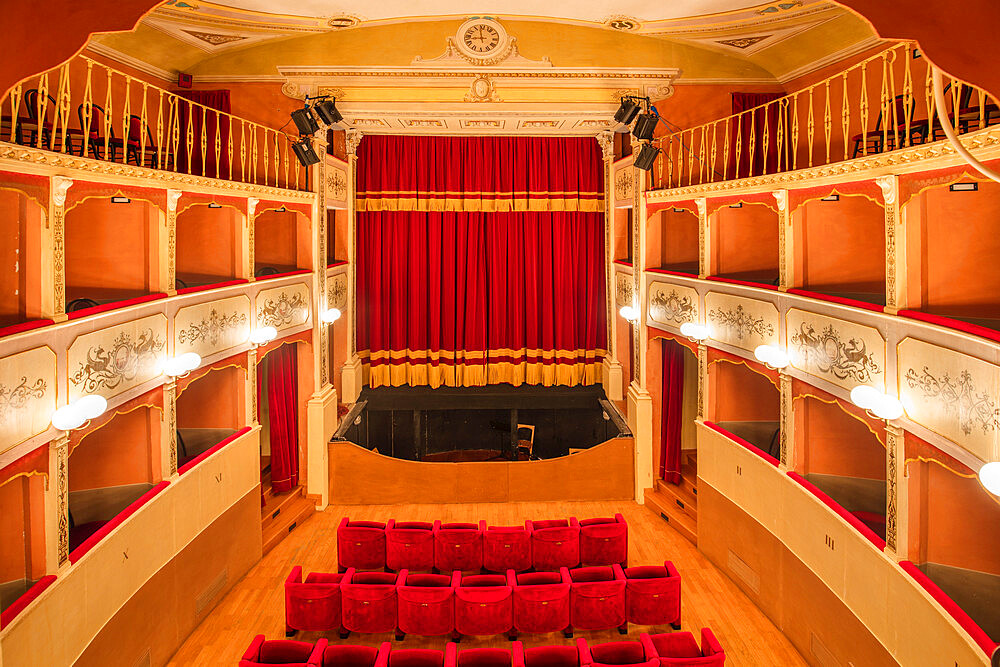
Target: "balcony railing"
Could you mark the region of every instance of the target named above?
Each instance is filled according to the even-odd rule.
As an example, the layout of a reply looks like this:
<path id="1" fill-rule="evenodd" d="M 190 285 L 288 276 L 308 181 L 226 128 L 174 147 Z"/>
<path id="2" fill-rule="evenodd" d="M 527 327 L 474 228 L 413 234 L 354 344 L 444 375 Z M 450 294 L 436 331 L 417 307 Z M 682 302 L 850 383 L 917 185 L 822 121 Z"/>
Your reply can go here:
<path id="1" fill-rule="evenodd" d="M 725 118 L 668 134 L 654 141 L 662 149 L 650 176 L 652 189 L 668 189 L 759 176 L 831 164 L 946 139 L 939 118 L 945 118 L 958 136 L 1000 123 L 1000 109 L 997 100 L 979 88 L 945 77 L 945 107 L 938 115 L 932 87 L 932 69 L 912 44 L 904 41 L 859 62 L 849 68 L 795 92 Z"/>
<path id="2" fill-rule="evenodd" d="M 307 170 L 300 166 L 292 150 L 293 137 L 249 120 L 201 104 L 81 55 L 60 66 L 17 83 L 0 101 L 0 137 L 1 141 L 72 155 L 199 176 L 297 190 L 309 190 Z"/>

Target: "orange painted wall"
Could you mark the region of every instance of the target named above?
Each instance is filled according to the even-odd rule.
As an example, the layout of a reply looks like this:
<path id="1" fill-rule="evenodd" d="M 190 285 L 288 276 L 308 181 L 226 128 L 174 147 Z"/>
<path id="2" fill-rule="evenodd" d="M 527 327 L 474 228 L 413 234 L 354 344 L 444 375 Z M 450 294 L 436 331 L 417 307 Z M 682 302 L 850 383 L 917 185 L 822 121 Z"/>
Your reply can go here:
<path id="1" fill-rule="evenodd" d="M 909 501 L 910 557 L 915 562 L 931 562 L 1000 575 L 1000 532 L 989 528 L 1000 523 L 1000 504 L 973 478 L 961 477 L 934 463 L 911 461 L 906 464 L 909 475 Z"/>
<path id="2" fill-rule="evenodd" d="M 0 487 L 0 506 L 3 510 L 0 514 L 0 583 L 12 581 L 25 578 L 28 571 L 28 538 L 26 534 L 29 522 L 27 477 L 17 477 Z"/>
<path id="3" fill-rule="evenodd" d="M 666 120 L 683 129 L 689 128 L 729 116 L 732 112 L 732 92 L 758 93 L 769 92 L 783 92 L 782 86 L 776 83 L 772 85 L 710 85 L 706 84 L 688 85 L 678 85 L 674 87 L 674 94 L 669 98 L 655 101 L 654 105 Z M 664 123 L 658 123 L 656 137 L 670 131 Z"/>
<path id="4" fill-rule="evenodd" d="M 802 242 L 796 244 L 796 286 L 846 291 L 885 292 L 885 227 L 883 207 L 863 196 L 842 196 L 838 202 L 815 201 L 807 203 L 793 213 L 794 237 Z"/>
<path id="5" fill-rule="evenodd" d="M 336 210 L 328 210 L 327 231 L 327 264 L 348 259 L 347 253 L 348 233 L 348 222 L 346 209 L 338 209 Z"/>
<path id="6" fill-rule="evenodd" d="M 693 264 L 696 268 L 699 261 L 699 223 L 697 215 L 684 210 L 678 212 L 668 209 L 654 215 L 647 225 L 647 251 L 646 268 L 667 267 L 683 264 Z"/>
<path id="7" fill-rule="evenodd" d="M 276 211 L 265 211 L 255 217 L 255 267 L 274 265 L 294 266 L 302 269 L 311 268 L 311 240 L 309 236 L 310 222 L 301 214 L 291 211 L 280 212 Z"/>
<path id="8" fill-rule="evenodd" d="M 613 234 L 614 248 L 613 259 L 628 260 L 631 256 L 632 249 L 629 240 L 630 239 L 629 232 L 632 208 L 614 208 Z"/>
<path id="9" fill-rule="evenodd" d="M 724 207 L 711 216 L 712 232 L 713 275 L 722 275 L 746 272 L 769 271 L 778 274 L 778 213 L 762 204 L 745 204 L 739 209 Z"/>
<path id="10" fill-rule="evenodd" d="M 28 199 L 25 195 L 9 190 L 0 190 L 0 221 L 3 225 L 4 232 L 0 237 L 0 327 L 20 322 L 26 320 L 24 300 L 27 288 L 26 254 L 27 218 Z"/>
<path id="11" fill-rule="evenodd" d="M 838 405 L 823 402 L 807 396 L 797 399 L 794 404 L 794 436 L 796 451 L 796 471 L 802 474 L 815 473 L 881 480 L 885 479 L 886 456 L 884 447 L 866 425 L 843 411 Z"/>
<path id="12" fill-rule="evenodd" d="M 732 363 L 727 360 L 709 364 L 709 389 L 707 410 L 711 421 L 778 421 L 780 412 L 780 397 L 777 389 L 768 378 L 751 370 L 741 363 Z"/>
<path id="13" fill-rule="evenodd" d="M 147 202 L 136 199 L 127 204 L 113 204 L 106 197 L 86 200 L 66 213 L 65 221 L 66 255 L 66 288 L 92 287 L 134 291 L 138 293 L 149 292 L 156 286 L 153 276 L 154 262 L 150 250 L 161 213 Z"/>
<path id="14" fill-rule="evenodd" d="M 206 375 L 191 382 L 177 397 L 177 428 L 242 428 L 245 421 L 245 374 L 242 368 L 230 367 L 211 371 Z"/>
<path id="15" fill-rule="evenodd" d="M 68 477 L 70 491 L 82 490 L 147 482 L 151 483 L 160 480 L 159 459 L 159 448 L 161 411 L 149 408 L 141 407 L 130 412 L 116 416 L 103 427 L 87 435 L 70 453 Z"/>
<path id="16" fill-rule="evenodd" d="M 1000 184 L 980 183 L 978 192 L 950 192 L 947 187 L 934 188 L 924 192 L 907 205 L 907 224 L 919 224 L 923 250 L 919 266 L 912 266 L 923 276 L 921 299 L 924 309 L 941 314 L 973 315 L 979 317 L 1000 317 L 1000 272 L 996 259 L 1000 254 L 1000 236 L 997 232 L 997 222 L 1000 218 Z"/>
<path id="17" fill-rule="evenodd" d="M 237 248 L 238 231 L 244 216 L 232 207 L 226 206 L 216 209 L 200 204 L 186 209 L 177 215 L 176 230 L 176 270 L 178 275 L 186 273 L 207 274 L 233 278 L 237 276 L 239 270 Z"/>

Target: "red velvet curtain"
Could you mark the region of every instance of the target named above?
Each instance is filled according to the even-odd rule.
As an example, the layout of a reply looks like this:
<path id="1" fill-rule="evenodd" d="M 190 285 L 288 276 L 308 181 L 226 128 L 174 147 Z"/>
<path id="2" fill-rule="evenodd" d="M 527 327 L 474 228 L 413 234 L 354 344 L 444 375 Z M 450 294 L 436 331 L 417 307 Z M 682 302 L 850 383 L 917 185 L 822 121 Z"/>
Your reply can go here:
<path id="1" fill-rule="evenodd" d="M 670 483 L 678 485 L 681 481 L 681 439 L 684 373 L 684 347 L 674 340 L 663 340 L 662 346 L 661 432 L 660 477 Z"/>
<path id="2" fill-rule="evenodd" d="M 600 360 L 606 347 L 602 171 L 601 154 L 593 138 L 407 137 L 366 135 L 359 149 L 358 189 L 368 204 L 359 206 L 357 272 L 358 308 L 357 335 L 359 354 L 370 367 L 370 385 L 480 386 L 488 383 L 584 385 L 600 381 Z"/>
<path id="3" fill-rule="evenodd" d="M 278 493 L 288 491 L 296 487 L 299 480 L 298 445 L 297 354 L 295 345 L 285 344 L 269 352 L 260 364 L 266 365 L 264 382 L 258 384 L 258 407 L 263 399 L 260 388 L 266 385 L 267 391 L 271 461 L 271 482 L 273 490 Z"/>
<path id="4" fill-rule="evenodd" d="M 765 173 L 776 173 L 779 163 L 778 139 L 779 117 L 779 104 L 772 104 L 764 108 L 756 108 L 782 97 L 783 93 L 749 93 L 733 92 L 732 97 L 732 111 L 734 115 L 747 111 L 754 110 L 739 117 L 739 121 L 731 128 L 729 178 L 739 178 L 761 175 Z M 782 152 L 786 151 L 788 136 L 787 124 L 785 124 Z M 736 148 L 738 142 L 740 146 L 740 153 L 738 163 L 736 159 Z"/>
<path id="5" fill-rule="evenodd" d="M 210 177 L 228 178 L 229 172 L 228 146 L 230 129 L 228 117 L 217 114 L 195 105 L 180 104 L 180 136 L 178 150 L 178 171 L 188 172 L 187 132 L 190 123 L 193 134 L 193 149 L 190 156 L 190 173 Z M 204 107 L 225 113 L 231 113 L 230 90 L 187 90 L 177 91 L 178 95 Z M 204 157 L 201 149 L 202 133 L 204 127 L 206 142 Z M 219 158 L 216 161 L 215 150 L 217 137 L 220 143 Z"/>

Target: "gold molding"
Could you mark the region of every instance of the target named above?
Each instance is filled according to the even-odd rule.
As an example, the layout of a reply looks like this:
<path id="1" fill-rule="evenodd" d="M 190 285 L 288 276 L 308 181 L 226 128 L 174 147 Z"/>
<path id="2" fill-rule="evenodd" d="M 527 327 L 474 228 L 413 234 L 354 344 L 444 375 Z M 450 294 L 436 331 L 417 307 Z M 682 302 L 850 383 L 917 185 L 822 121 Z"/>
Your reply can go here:
<path id="1" fill-rule="evenodd" d="M 49 481 L 49 476 L 48 472 L 44 472 L 33 470 L 34 471 L 20 472 L 0 482 L 0 487 L 2 487 L 16 479 L 23 477 L 29 478 L 33 476 L 40 476 L 44 478 L 46 491 L 48 489 Z"/>
<path id="2" fill-rule="evenodd" d="M 770 375 L 751 366 L 749 361 L 745 359 L 732 359 L 725 357 L 717 357 L 707 362 L 707 367 L 710 367 L 714 364 L 722 362 L 730 363 L 736 365 L 744 365 L 752 372 L 766 378 L 775 388 L 780 393 L 780 382 L 776 382 Z M 711 348 L 717 350 L 719 348 Z"/>
<path id="3" fill-rule="evenodd" d="M 73 445 L 72 440 L 67 446 L 67 462 L 69 457 L 88 437 L 102 429 L 111 423 L 115 417 L 131 413 L 141 408 L 147 408 L 161 411 L 161 421 L 164 413 L 164 407 L 153 403 L 144 403 L 134 406 L 126 410 L 116 410 L 109 415 L 105 412 L 101 417 L 109 416 L 104 422 L 83 434 Z M 146 443 L 147 447 L 152 443 L 148 440 Z"/>
<path id="4" fill-rule="evenodd" d="M 929 457 L 918 456 L 904 459 L 904 474 L 907 478 L 909 474 L 907 467 L 911 462 L 934 463 L 957 476 L 968 479 L 975 479 L 988 498 L 1000 506 L 1000 497 L 995 495 L 983 486 L 978 474 L 974 473 L 970 474 L 960 472 L 935 458 Z"/>
<path id="5" fill-rule="evenodd" d="M 831 399 L 827 399 L 812 393 L 801 393 L 792 397 L 792 403 L 800 399 L 811 398 L 827 404 L 833 404 L 845 414 L 851 418 L 863 424 L 876 438 L 879 443 L 886 449 L 887 445 L 868 421 L 863 418 L 856 415 L 844 408 L 840 399 L 835 398 Z"/>
<path id="6" fill-rule="evenodd" d="M 246 367 L 236 363 L 233 363 L 222 366 L 210 366 L 205 369 L 205 372 L 193 377 L 177 378 L 180 380 L 185 380 L 184 388 L 176 387 L 176 380 L 175 383 L 175 401 L 187 390 L 190 385 L 197 381 L 206 377 L 215 371 L 220 371 L 229 368 L 240 368 L 246 371 Z"/>

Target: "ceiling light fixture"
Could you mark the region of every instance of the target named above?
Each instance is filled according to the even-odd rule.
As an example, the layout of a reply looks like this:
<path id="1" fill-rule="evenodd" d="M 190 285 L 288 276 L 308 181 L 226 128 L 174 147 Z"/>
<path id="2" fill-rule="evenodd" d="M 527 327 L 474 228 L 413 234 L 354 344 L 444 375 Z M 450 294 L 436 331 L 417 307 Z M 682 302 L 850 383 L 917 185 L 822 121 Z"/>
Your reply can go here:
<path id="1" fill-rule="evenodd" d="M 651 169 L 656 159 L 661 154 L 661 149 L 655 146 L 651 143 L 643 143 L 633 162 L 633 166 L 641 170 L 647 171 Z"/>
<path id="2" fill-rule="evenodd" d="M 300 140 L 292 145 L 293 152 L 300 163 L 304 168 L 320 162 L 320 159 L 313 148 L 311 140 L 306 136 L 302 136 Z"/>

